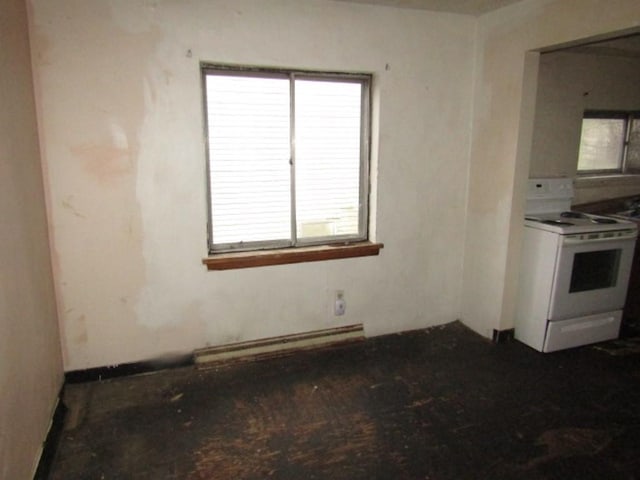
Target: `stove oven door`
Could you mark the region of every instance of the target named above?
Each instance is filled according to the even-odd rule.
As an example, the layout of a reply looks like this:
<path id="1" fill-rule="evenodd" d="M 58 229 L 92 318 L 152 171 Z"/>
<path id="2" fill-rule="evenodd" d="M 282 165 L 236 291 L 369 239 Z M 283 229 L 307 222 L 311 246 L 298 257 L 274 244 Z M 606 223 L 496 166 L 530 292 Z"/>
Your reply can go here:
<path id="1" fill-rule="evenodd" d="M 621 309 L 624 305 L 635 244 L 636 232 L 632 230 L 627 233 L 618 232 L 616 238 L 608 238 L 603 235 L 566 235 L 562 237 L 557 259 L 548 317 L 549 320 L 559 320 L 603 312 L 608 312 Z"/>

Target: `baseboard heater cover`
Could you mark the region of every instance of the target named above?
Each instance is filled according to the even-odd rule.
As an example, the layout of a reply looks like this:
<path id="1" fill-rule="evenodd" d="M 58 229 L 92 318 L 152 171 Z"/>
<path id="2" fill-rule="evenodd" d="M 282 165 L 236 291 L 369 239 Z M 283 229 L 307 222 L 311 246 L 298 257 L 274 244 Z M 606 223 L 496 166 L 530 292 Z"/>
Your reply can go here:
<path id="1" fill-rule="evenodd" d="M 363 324 L 356 324 L 347 326 L 282 336 L 199 349 L 194 352 L 194 363 L 199 368 L 210 368 L 230 363 L 259 360 L 289 355 L 298 351 L 332 347 L 347 344 L 364 340 Z"/>

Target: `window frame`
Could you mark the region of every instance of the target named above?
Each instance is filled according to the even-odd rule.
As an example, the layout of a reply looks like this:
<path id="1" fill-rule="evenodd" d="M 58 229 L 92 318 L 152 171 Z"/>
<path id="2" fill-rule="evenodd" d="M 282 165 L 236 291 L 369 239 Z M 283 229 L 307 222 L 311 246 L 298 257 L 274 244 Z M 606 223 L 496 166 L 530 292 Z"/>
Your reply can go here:
<path id="1" fill-rule="evenodd" d="M 583 170 L 579 169 L 579 156 L 577 164 L 577 176 L 596 176 L 619 175 L 633 175 L 639 173 L 638 171 L 631 171 L 627 162 L 631 129 L 632 125 L 634 121 L 640 121 L 640 111 L 632 110 L 585 110 L 583 114 L 582 120 L 589 119 L 599 119 L 624 120 L 624 130 L 622 152 L 619 168 L 611 169 L 597 169 Z M 581 133 L 579 149 L 582 143 L 582 135 Z"/>
<path id="2" fill-rule="evenodd" d="M 298 69 L 246 66 L 209 63 L 200 63 L 202 90 L 204 129 L 204 143 L 206 154 L 207 218 L 207 243 L 209 255 L 232 254 L 236 252 L 248 253 L 261 251 L 303 248 L 328 245 L 347 245 L 367 242 L 369 238 L 369 230 L 371 126 L 372 118 L 371 112 L 373 75 L 368 73 L 321 71 Z M 288 240 L 276 240 L 214 244 L 212 215 L 213 203 L 212 198 L 211 169 L 212 161 L 209 140 L 209 123 L 207 79 L 208 75 L 222 75 L 267 78 L 286 78 L 289 82 L 290 116 L 290 130 L 289 137 L 291 157 L 289 161 L 290 167 L 289 179 L 291 192 L 290 200 L 291 204 L 290 235 Z M 361 85 L 360 156 L 358 222 L 358 234 L 339 235 L 301 239 L 297 237 L 296 207 L 295 148 L 295 80 L 311 80 L 334 81 L 345 83 L 357 83 Z"/>

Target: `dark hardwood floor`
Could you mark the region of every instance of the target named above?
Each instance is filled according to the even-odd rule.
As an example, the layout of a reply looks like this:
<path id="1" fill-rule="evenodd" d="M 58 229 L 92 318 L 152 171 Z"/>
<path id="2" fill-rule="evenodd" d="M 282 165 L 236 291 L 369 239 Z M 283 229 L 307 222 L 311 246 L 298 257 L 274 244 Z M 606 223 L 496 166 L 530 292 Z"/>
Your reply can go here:
<path id="1" fill-rule="evenodd" d="M 70 411 L 50 477 L 55 480 L 124 479 L 419 479 L 442 480 L 483 479 L 640 479 L 640 342 L 631 339 L 543 355 L 519 343 L 493 344 L 456 322 L 443 327 L 371 339 L 348 347 L 307 353 L 222 369 L 200 370 L 184 368 L 151 374 L 67 386 L 64 399 Z"/>

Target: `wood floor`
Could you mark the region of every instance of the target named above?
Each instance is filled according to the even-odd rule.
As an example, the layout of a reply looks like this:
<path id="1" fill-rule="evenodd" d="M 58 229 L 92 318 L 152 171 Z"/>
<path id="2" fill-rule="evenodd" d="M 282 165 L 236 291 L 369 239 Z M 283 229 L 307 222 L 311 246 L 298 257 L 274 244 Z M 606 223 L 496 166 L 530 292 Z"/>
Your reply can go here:
<path id="1" fill-rule="evenodd" d="M 152 374 L 67 386 L 64 400 L 70 410 L 51 476 L 54 480 L 144 479 L 426 479 L 435 480 L 492 479 L 640 479 L 640 344 L 633 339 L 542 355 L 517 342 L 495 345 L 458 324 L 371 339 L 357 345 L 214 370 L 178 369 Z"/>

